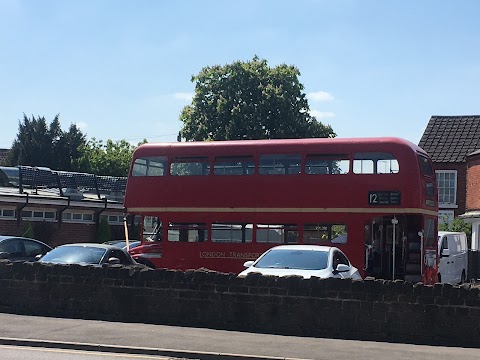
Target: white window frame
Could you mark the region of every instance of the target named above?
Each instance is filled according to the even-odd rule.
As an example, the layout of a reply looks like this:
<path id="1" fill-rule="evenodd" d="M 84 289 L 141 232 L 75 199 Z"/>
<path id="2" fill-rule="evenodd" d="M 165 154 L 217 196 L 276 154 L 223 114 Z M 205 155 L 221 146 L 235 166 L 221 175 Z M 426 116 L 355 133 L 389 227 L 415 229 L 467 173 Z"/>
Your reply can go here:
<path id="1" fill-rule="evenodd" d="M 440 208 L 457 208 L 457 197 L 458 181 L 457 170 L 437 170 L 435 171 L 437 179 L 438 197 L 438 204 Z M 453 203 L 447 202 L 442 202 L 441 203 L 440 198 L 443 192 L 446 186 L 440 187 L 439 180 L 439 175 L 441 174 L 454 174 L 454 178 L 455 184 L 454 183 Z"/>
<path id="2" fill-rule="evenodd" d="M 35 221 L 57 222 L 57 213 L 55 210 L 49 209 L 28 208 L 23 210 L 22 211 L 21 216 L 22 220 Z M 54 214 L 53 218 L 51 217 L 47 217 L 46 218 L 45 213 L 52 213 Z M 25 216 L 24 217 L 23 212 L 30 212 L 32 216 Z"/>
<path id="3" fill-rule="evenodd" d="M 108 213 L 102 213 L 100 216 L 100 222 L 102 219 L 106 219 L 109 225 L 123 225 L 123 216 L 122 214 Z M 117 220 L 116 221 L 112 221 L 110 217 L 116 217 Z"/>
<path id="4" fill-rule="evenodd" d="M 0 219 L 5 220 L 16 220 L 16 217 L 17 213 L 15 208 L 1 208 L 0 211 Z M 13 211 L 13 216 L 9 216 L 5 215 L 4 211 Z"/>
<path id="5" fill-rule="evenodd" d="M 74 211 L 70 211 L 66 210 L 62 217 L 62 222 L 69 223 L 76 223 L 93 224 L 94 222 L 95 217 L 93 213 L 91 212 L 84 212 L 78 211 L 72 210 Z M 92 215 L 92 219 L 87 219 L 85 218 Z M 65 215 L 67 214 L 71 215 L 68 219 Z"/>

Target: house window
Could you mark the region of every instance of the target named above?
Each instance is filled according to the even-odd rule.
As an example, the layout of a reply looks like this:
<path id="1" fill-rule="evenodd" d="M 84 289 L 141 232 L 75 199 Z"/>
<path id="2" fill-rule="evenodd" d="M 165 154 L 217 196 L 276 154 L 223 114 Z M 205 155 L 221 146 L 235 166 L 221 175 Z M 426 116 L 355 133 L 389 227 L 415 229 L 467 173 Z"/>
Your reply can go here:
<path id="1" fill-rule="evenodd" d="M 55 220 L 56 218 L 56 212 L 54 211 L 34 210 L 22 210 L 21 215 L 22 219 L 31 220 L 40 220 L 38 221 L 45 220 Z"/>
<path id="2" fill-rule="evenodd" d="M 63 213 L 62 218 L 64 221 L 69 222 L 78 222 L 89 223 L 93 223 L 94 219 L 94 217 L 93 213 L 73 212 L 70 211 Z"/>
<path id="3" fill-rule="evenodd" d="M 109 224 L 114 225 L 118 225 L 123 224 L 123 215 L 102 214 L 101 216 L 100 214 L 100 221 L 106 220 Z"/>
<path id="4" fill-rule="evenodd" d="M 436 173 L 438 192 L 438 199 L 440 207 L 445 206 L 452 206 L 456 205 L 456 200 L 457 178 L 457 170 L 437 170 Z"/>
<path id="5" fill-rule="evenodd" d="M 5 218 L 15 218 L 15 210 L 13 209 L 0 209 L 0 217 Z"/>

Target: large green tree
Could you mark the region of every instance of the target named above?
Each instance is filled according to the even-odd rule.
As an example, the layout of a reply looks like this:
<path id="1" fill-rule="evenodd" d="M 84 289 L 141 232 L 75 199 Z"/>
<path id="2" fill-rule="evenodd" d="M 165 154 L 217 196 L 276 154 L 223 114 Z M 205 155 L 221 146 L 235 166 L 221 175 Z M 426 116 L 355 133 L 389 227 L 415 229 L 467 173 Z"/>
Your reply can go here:
<path id="1" fill-rule="evenodd" d="M 60 126 L 59 115 L 56 115 L 52 122 L 48 126 L 45 117 L 34 116 L 30 119 L 24 114 L 23 121 L 19 121 L 19 131 L 6 160 L 7 165 L 14 166 L 18 165 L 41 166 L 48 167 L 57 170 L 73 170 L 72 165 L 80 155 L 78 149 L 81 145 L 85 144 L 85 135 L 73 123 L 67 132 L 63 131 Z"/>
<path id="2" fill-rule="evenodd" d="M 336 136 L 330 125 L 323 124 L 310 114 L 309 106 L 303 86 L 299 80 L 300 72 L 296 67 L 283 64 L 270 68 L 266 60 L 262 60 L 255 56 L 251 61 L 245 62 L 238 61 L 224 66 L 204 67 L 198 75 L 192 77 L 191 81 L 195 83 L 195 94 L 191 105 L 185 106 L 181 113 L 180 119 L 183 123 L 180 135 L 188 141 L 197 140 L 271 139 L 276 138 L 334 137 Z"/>
<path id="3" fill-rule="evenodd" d="M 79 171 L 91 173 L 98 175 L 119 176 L 127 176 L 131 162 L 132 156 L 134 151 L 137 146 L 131 144 L 125 140 L 116 141 L 108 140 L 105 144 L 103 141 L 93 138 L 84 145 L 80 147 L 81 156 L 76 162 L 76 167 Z"/>

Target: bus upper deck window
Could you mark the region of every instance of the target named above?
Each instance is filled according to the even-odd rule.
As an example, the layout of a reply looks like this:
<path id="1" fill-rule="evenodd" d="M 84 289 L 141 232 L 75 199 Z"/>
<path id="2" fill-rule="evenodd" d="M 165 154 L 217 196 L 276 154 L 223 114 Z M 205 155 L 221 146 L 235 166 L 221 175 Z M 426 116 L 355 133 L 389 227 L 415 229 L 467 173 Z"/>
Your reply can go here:
<path id="1" fill-rule="evenodd" d="M 263 175 L 285 175 L 300 174 L 301 170 L 301 156 L 296 154 L 265 154 L 260 156 L 259 173 Z"/>
<path id="2" fill-rule="evenodd" d="M 193 176 L 210 175 L 210 164 L 208 158 L 175 158 L 172 162 L 170 166 L 170 174 L 174 176 Z"/>
<path id="3" fill-rule="evenodd" d="M 133 166 L 132 172 L 132 176 L 164 176 L 166 167 L 167 161 L 166 157 L 144 157 L 135 159 Z"/>
<path id="4" fill-rule="evenodd" d="M 422 155 L 418 155 L 418 157 L 422 174 L 425 175 L 429 176 L 433 176 L 434 172 L 430 162 L 428 158 L 427 157 Z"/>
<path id="5" fill-rule="evenodd" d="M 397 159 L 393 155 L 389 153 L 379 152 L 367 152 L 363 153 L 355 153 L 354 157 L 353 166 L 353 172 L 356 174 L 384 174 L 399 173 L 399 164 Z"/>
<path id="6" fill-rule="evenodd" d="M 253 157 L 217 157 L 214 163 L 214 175 L 250 175 L 254 173 L 255 167 L 255 163 Z"/>
<path id="7" fill-rule="evenodd" d="M 305 165 L 305 174 L 347 174 L 349 171 L 349 160 L 347 155 L 307 155 Z"/>

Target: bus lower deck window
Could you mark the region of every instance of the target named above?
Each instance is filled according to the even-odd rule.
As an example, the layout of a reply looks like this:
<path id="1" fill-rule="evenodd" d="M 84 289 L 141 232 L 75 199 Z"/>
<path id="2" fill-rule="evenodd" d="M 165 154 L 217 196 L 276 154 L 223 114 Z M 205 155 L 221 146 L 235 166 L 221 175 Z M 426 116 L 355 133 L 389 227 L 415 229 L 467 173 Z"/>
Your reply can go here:
<path id="1" fill-rule="evenodd" d="M 256 242 L 263 243 L 298 243 L 298 228 L 296 225 L 286 224 L 258 224 L 256 231 Z"/>
<path id="2" fill-rule="evenodd" d="M 170 223 L 168 229 L 168 241 L 175 242 L 205 242 L 207 239 L 207 233 L 206 224 L 200 223 Z"/>
<path id="3" fill-rule="evenodd" d="M 253 228 L 253 224 L 239 224 L 216 223 L 212 224 L 211 231 L 211 236 L 212 242 L 233 243 L 248 243 L 252 242 Z"/>
<path id="4" fill-rule="evenodd" d="M 319 244 L 323 243 L 342 244 L 347 242 L 347 226 L 343 224 L 305 224 L 303 227 L 303 240 L 305 244 Z"/>

